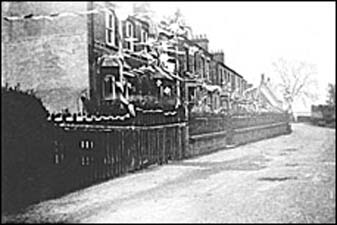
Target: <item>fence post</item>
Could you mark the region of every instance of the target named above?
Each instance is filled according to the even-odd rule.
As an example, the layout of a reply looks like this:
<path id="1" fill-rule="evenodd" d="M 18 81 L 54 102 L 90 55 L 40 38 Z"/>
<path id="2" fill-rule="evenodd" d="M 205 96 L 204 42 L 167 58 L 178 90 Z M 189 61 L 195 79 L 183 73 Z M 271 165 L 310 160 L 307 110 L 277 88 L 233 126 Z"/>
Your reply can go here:
<path id="1" fill-rule="evenodd" d="M 166 163 L 167 162 L 166 153 L 166 127 L 163 127 L 162 140 L 162 159 L 163 163 Z"/>
<path id="2" fill-rule="evenodd" d="M 141 137 L 141 133 L 139 129 L 136 129 L 135 131 L 136 139 L 135 137 L 136 143 L 136 149 L 137 155 L 136 160 L 137 164 L 136 162 L 136 168 L 137 170 L 140 169 L 141 165 L 141 143 L 140 141 Z"/>
<path id="3" fill-rule="evenodd" d="M 189 135 L 189 130 L 187 122 L 185 125 L 181 127 L 182 131 L 181 133 L 182 135 L 182 158 L 187 158 L 190 153 Z"/>
<path id="4" fill-rule="evenodd" d="M 160 141 L 160 128 L 156 130 L 155 135 L 156 143 L 155 145 L 156 159 L 157 164 L 160 164 L 160 149 L 159 145 Z"/>
<path id="5" fill-rule="evenodd" d="M 182 139 L 182 129 L 179 124 L 176 129 L 177 129 L 177 133 L 178 143 L 177 142 L 178 147 L 177 145 L 178 151 L 178 158 L 179 160 L 182 159 L 182 153 L 183 149 L 181 148 L 183 148 L 182 143 L 183 142 Z"/>
<path id="6" fill-rule="evenodd" d="M 121 159 L 122 173 L 123 175 L 126 171 L 126 163 L 127 165 L 126 160 L 127 162 L 126 157 L 125 142 L 125 140 L 124 139 L 126 135 L 125 134 L 125 130 L 121 130 L 121 152 L 120 150 L 121 154 Z"/>

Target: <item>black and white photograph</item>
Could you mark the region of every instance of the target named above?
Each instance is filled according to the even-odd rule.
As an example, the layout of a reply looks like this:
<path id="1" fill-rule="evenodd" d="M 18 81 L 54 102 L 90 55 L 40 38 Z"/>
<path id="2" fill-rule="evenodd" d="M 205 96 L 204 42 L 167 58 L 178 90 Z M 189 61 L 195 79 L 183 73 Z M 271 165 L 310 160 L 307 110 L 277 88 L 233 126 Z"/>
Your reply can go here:
<path id="1" fill-rule="evenodd" d="M 1 223 L 307 223 L 336 223 L 336 136 L 335 132 L 336 34 L 336 1 L 288 2 L 270 1 L 9 1 L 1 1 Z"/>

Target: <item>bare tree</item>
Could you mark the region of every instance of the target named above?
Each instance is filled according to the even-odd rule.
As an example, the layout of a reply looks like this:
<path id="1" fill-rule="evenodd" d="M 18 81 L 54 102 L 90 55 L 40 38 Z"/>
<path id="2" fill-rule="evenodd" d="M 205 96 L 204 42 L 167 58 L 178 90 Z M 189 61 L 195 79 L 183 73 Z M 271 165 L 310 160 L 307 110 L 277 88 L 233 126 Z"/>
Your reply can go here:
<path id="1" fill-rule="evenodd" d="M 293 114 L 293 105 L 295 100 L 300 99 L 306 104 L 306 100 L 317 100 L 317 82 L 315 79 L 315 75 L 317 74 L 315 65 L 304 62 L 292 61 L 288 61 L 282 58 L 279 59 L 279 60 L 273 63 L 273 66 L 280 79 L 276 86 L 283 95 L 283 99 L 287 105 L 287 109 L 288 113 Z"/>
<path id="2" fill-rule="evenodd" d="M 328 98 L 326 103 L 329 105 L 334 106 L 335 106 L 336 101 L 335 84 L 333 84 L 329 83 L 328 86 Z"/>

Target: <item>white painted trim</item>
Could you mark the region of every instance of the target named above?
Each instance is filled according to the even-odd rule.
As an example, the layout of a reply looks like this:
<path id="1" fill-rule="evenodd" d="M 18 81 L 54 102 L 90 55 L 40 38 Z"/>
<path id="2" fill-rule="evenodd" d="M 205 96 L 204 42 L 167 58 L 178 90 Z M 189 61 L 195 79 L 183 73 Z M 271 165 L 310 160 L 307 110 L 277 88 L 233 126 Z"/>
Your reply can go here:
<path id="1" fill-rule="evenodd" d="M 130 51 L 134 51 L 134 43 L 133 39 L 134 33 L 134 29 L 135 29 L 133 24 L 129 21 L 126 21 L 126 38 L 129 40 L 125 40 L 128 42 L 126 43 L 130 43 L 130 49 L 128 48 L 126 48 L 130 50 Z M 131 26 L 131 31 L 130 31 L 129 26 Z M 129 34 L 130 33 L 130 36 Z"/>
<path id="2" fill-rule="evenodd" d="M 115 42 L 116 36 L 116 32 L 115 28 L 116 18 L 115 18 L 113 13 L 111 12 L 106 11 L 105 14 L 105 38 L 107 45 L 112 46 L 116 46 Z M 111 34 L 111 42 L 107 41 L 109 40 L 108 37 L 109 32 L 107 31 L 112 31 Z M 109 26 L 109 21 L 111 15 L 112 21 L 112 27 Z"/>

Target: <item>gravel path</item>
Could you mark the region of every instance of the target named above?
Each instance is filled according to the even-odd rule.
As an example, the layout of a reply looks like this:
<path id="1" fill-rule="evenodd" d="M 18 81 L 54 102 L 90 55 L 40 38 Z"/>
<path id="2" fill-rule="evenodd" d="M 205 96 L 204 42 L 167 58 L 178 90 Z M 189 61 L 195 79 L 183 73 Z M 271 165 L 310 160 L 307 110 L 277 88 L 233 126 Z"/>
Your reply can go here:
<path id="1" fill-rule="evenodd" d="M 248 222 L 257 223 L 336 223 L 335 200 L 335 129 L 324 128 L 301 124 L 293 124 L 293 134 L 282 136 L 195 158 L 160 166 L 154 167 L 105 182 L 67 195 L 61 198 L 47 201 L 30 207 L 24 212 L 18 215 L 6 215 L 2 217 L 2 222 L 68 222 L 118 223 L 125 222 L 129 223 L 158 222 L 173 223 L 178 222 L 209 223 L 244 223 Z"/>

